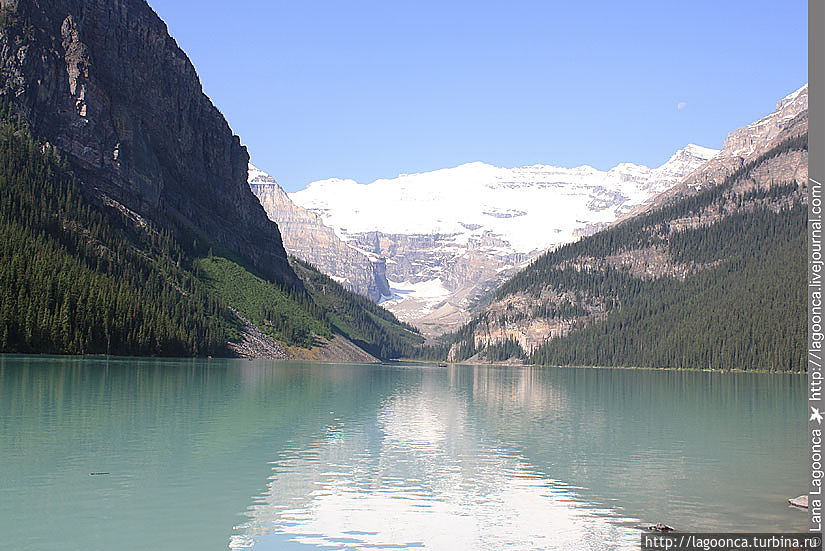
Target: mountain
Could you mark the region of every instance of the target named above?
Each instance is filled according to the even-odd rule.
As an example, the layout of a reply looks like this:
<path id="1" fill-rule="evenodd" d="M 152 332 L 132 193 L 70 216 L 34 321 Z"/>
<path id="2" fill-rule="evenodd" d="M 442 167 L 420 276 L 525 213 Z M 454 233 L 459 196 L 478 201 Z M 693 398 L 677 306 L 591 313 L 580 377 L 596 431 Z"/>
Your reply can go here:
<path id="1" fill-rule="evenodd" d="M 646 210 L 597 233 L 544 254 L 498 289 L 489 307 L 454 335 L 450 358 L 489 361 L 520 358 L 539 364 L 612 365 L 801 371 L 805 369 L 805 265 L 807 205 L 807 107 L 804 88 L 777 103 L 777 112 L 729 135 L 723 151 L 670 191 L 658 196 Z"/>
<path id="2" fill-rule="evenodd" d="M 347 244 L 338 237 L 333 229 L 325 225 L 318 215 L 293 203 L 287 194 L 270 175 L 250 164 L 248 178 L 249 186 L 264 208 L 268 217 L 277 224 L 282 233 L 284 245 L 288 253 L 310 263 L 326 274 L 333 274 L 333 278 L 347 288 L 371 299 L 376 302 L 390 294 L 390 290 L 385 274 L 385 261 L 375 255 L 368 255 Z"/>
<path id="3" fill-rule="evenodd" d="M 169 35 L 165 24 L 144 1 L 132 0 L 113 2 L 106 0 L 3 0 L 4 27 L 0 42 L 0 62 L 3 68 L 0 96 L 12 99 L 18 112 L 29 122 L 33 134 L 67 155 L 85 191 L 94 199 L 125 210 L 156 225 L 170 230 L 183 241 L 213 242 L 243 256 L 268 276 L 294 284 L 297 280 L 290 269 L 277 227 L 270 222 L 246 184 L 248 156 L 238 137 L 233 135 L 225 119 L 204 93 L 193 65 Z"/>
<path id="4" fill-rule="evenodd" d="M 434 335 L 458 327 L 496 286 L 541 252 L 602 228 L 674 185 L 715 155 L 717 151 L 689 144 L 656 169 L 625 163 L 605 172 L 585 165 L 572 169 L 541 165 L 505 169 L 478 162 L 443 170 L 379 180 L 365 185 L 349 180 L 332 179 L 311 183 L 306 189 L 289 195 L 297 204 L 318 214 L 345 242 L 369 254 L 386 259 L 386 275 L 394 294 L 384 304 L 401 318 Z"/>
<path id="5" fill-rule="evenodd" d="M 167 32 L 165 25 L 143 0 L 2 0 L 0 7 L 0 169 L 0 352 L 93 354 L 230 355 L 374 361 L 376 357 L 408 355 L 423 339 L 385 310 L 326 278 L 311 266 L 288 260 L 277 225 L 269 219 L 247 183 L 249 155 L 202 89 L 194 67 Z"/>

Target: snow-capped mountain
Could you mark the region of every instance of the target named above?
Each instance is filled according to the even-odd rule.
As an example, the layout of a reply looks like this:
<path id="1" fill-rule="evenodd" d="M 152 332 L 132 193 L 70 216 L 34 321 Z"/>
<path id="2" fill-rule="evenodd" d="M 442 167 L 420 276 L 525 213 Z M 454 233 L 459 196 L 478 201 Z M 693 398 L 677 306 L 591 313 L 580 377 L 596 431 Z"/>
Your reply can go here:
<path id="1" fill-rule="evenodd" d="M 586 165 L 571 169 L 546 165 L 506 168 L 475 162 L 452 168 L 379 180 L 365 185 L 351 180 L 331 179 L 312 183 L 304 190 L 289 195 L 295 203 L 321 215 L 325 224 L 334 228 L 344 240 L 352 240 L 354 235 L 375 231 L 387 234 L 422 235 L 450 235 L 457 246 L 466 245 L 471 239 L 490 234 L 506 242 L 503 246 L 514 252 L 531 254 L 574 239 L 588 226 L 610 223 L 620 215 L 676 183 L 716 154 L 716 150 L 690 145 L 671 156 L 668 162 L 655 169 L 627 163 L 621 164 L 606 172 Z"/>
<path id="2" fill-rule="evenodd" d="M 605 295 L 582 300 L 589 305 L 577 314 L 552 314 L 554 307 L 559 311 L 580 293 L 587 296 L 587 290 L 552 277 L 553 268 L 576 266 L 599 272 L 611 267 L 619 268 L 640 281 L 665 277 L 680 279 L 725 262 L 722 252 L 713 263 L 687 262 L 673 255 L 668 245 L 670 236 L 684 230 L 693 230 L 693 243 L 702 243 L 698 249 L 713 248 L 711 235 L 719 232 L 721 221 L 735 217 L 745 217 L 754 228 L 771 218 L 763 208 L 786 213 L 800 202 L 807 202 L 808 158 L 808 130 L 807 85 L 778 101 L 775 112 L 730 133 L 720 153 L 676 185 L 642 207 L 654 209 L 665 204 L 679 204 L 680 200 L 700 193 L 702 189 L 718 185 L 727 190 L 710 202 L 688 214 L 679 209 L 664 210 L 654 219 L 641 217 L 640 224 L 646 226 L 644 233 L 660 236 L 660 245 L 651 247 L 647 242 L 623 247 L 618 252 L 606 246 L 598 253 L 599 244 L 587 251 L 575 247 L 562 259 L 545 259 L 538 269 L 527 268 L 521 279 L 493 300 L 476 318 L 471 337 L 454 346 L 451 353 L 454 360 L 463 360 L 472 351 L 514 340 L 526 351 L 534 350 L 550 340 L 567 335 L 574 327 L 592 323 L 607 314 Z M 732 267 L 725 287 L 735 288 L 737 278 L 746 278 L 746 272 Z M 776 230 L 776 240 L 780 242 L 792 235 L 789 226 Z M 804 185 L 797 187 L 778 185 L 795 181 Z M 770 189 L 773 194 L 749 194 Z M 759 276 L 763 280 L 775 277 L 766 273 Z M 774 244 L 772 239 L 764 244 L 766 250 Z M 771 301 L 771 309 L 782 303 Z M 525 281 L 530 281 L 530 290 L 526 289 Z M 735 201 L 725 201 L 731 197 L 738 197 Z M 611 297 L 620 302 L 618 295 Z M 705 233 L 706 241 L 699 237 Z"/>
<path id="3" fill-rule="evenodd" d="M 677 183 L 714 156 L 718 151 L 690 144 L 657 168 L 624 163 L 604 172 L 589 166 L 566 168 L 544 165 L 504 168 L 476 162 L 452 168 L 359 184 L 353 180 L 331 179 L 312 183 L 304 190 L 289 194 L 294 203 L 316 213 L 345 241 L 365 253 L 387 259 L 386 275 L 394 292 L 385 305 L 403 319 L 417 324 L 424 330 L 434 334 L 457 326 L 468 318 L 469 312 L 481 295 L 536 254 L 602 228 Z"/>

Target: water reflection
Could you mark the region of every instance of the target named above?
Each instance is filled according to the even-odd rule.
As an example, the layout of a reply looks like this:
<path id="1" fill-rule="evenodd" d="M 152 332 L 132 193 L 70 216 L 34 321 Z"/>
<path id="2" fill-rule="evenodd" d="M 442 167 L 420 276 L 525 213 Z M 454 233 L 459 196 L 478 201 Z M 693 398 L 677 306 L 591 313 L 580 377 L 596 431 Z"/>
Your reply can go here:
<path id="1" fill-rule="evenodd" d="M 660 521 L 692 531 L 805 531 L 806 515 L 788 507 L 786 498 L 803 493 L 806 486 L 805 419 L 805 378 L 797 376 L 576 369 L 330 365 L 260 361 L 66 358 L 0 356 L 0 533 L 16 550 L 113 549 L 121 550 L 227 548 L 284 549 L 461 548 L 624 548 L 633 523 Z M 112 472 L 106 476 L 88 476 L 95 471 Z"/>
<path id="2" fill-rule="evenodd" d="M 523 379 L 512 370 L 491 368 L 475 374 L 484 378 L 489 391 L 474 394 L 472 417 L 483 420 L 490 433 L 509 448 L 519 450 L 535 468 L 584 488 L 580 493 L 589 501 L 615 506 L 647 522 L 665 522 L 684 530 L 713 531 L 805 530 L 805 515 L 788 507 L 787 497 L 805 492 L 805 415 L 804 377 L 795 375 L 592 369 L 527 369 Z M 565 408 L 545 407 L 553 398 Z M 528 381 L 532 390 L 514 392 Z M 525 397 L 544 394 L 548 396 L 533 401 Z M 500 395 L 513 396 L 502 401 Z"/>
<path id="3" fill-rule="evenodd" d="M 310 448 L 285 450 L 274 462 L 266 490 L 248 510 L 249 521 L 238 526 L 230 546 L 234 549 L 281 549 L 295 543 L 315 548 L 366 549 L 632 549 L 639 534 L 625 525 L 633 519 L 620 519 L 612 509 L 589 506 L 569 486 L 534 470 L 521 455 L 503 448 L 470 416 L 470 397 L 460 395 L 462 371 L 453 368 L 446 387 L 440 377 L 426 377 L 412 388 L 397 391 L 385 399 L 373 416 L 354 423 L 344 422 L 326 434 L 325 440 Z M 565 408 L 562 393 L 534 386 L 528 381 L 533 372 L 522 370 L 509 380 L 509 392 L 490 391 L 496 380 L 472 373 L 472 395 L 519 402 L 559 410 Z"/>

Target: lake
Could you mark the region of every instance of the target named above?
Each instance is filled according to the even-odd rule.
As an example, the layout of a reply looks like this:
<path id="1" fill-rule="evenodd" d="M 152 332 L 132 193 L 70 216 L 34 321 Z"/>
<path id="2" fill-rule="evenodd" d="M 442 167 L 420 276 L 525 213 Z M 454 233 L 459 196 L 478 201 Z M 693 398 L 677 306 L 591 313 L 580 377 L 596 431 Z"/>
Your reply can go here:
<path id="1" fill-rule="evenodd" d="M 679 529 L 699 531 L 806 531 L 807 513 L 789 507 L 786 499 L 807 492 L 805 377 L 796 375 L 593 369 L 404 365 L 382 366 L 268 361 L 0 356 L 0 529 L 4 546 L 18 550 L 246 549 L 263 550 L 368 549 L 638 549 L 638 524 L 663 522 Z"/>

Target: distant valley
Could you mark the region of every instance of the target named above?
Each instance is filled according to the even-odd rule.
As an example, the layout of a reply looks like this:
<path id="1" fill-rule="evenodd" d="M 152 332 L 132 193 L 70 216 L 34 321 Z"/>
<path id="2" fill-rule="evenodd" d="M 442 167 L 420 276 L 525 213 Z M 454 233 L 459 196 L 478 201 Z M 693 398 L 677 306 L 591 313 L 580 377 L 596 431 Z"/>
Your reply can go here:
<path id="1" fill-rule="evenodd" d="M 272 177 L 254 168 L 250 172 L 250 184 L 272 220 L 289 227 L 285 244 L 289 252 L 309 261 L 351 289 L 377 301 L 431 337 L 457 329 L 485 307 L 496 288 L 542 253 L 646 211 L 687 191 L 721 183 L 726 176 L 763 150 L 800 116 L 807 113 L 807 85 L 777 102 L 776 111 L 751 124 L 731 133 L 720 151 L 689 144 L 656 169 L 625 163 L 603 172 L 587 166 L 570 169 L 543 165 L 507 169 L 477 162 L 432 172 L 407 175 L 361 184 L 351 180 L 332 179 L 311 183 L 306 189 L 289 194 L 279 188 Z M 278 188 L 278 193 L 263 190 Z"/>
<path id="2" fill-rule="evenodd" d="M 375 300 L 432 337 L 457 328 L 478 310 L 496 287 L 545 250 L 598 231 L 672 187 L 716 155 L 717 151 L 689 144 L 656 169 L 625 163 L 605 172 L 586 166 L 571 169 L 542 165 L 506 169 L 482 163 L 472 163 L 433 172 L 400 176 L 363 185 L 350 180 L 334 179 L 311 183 L 305 190 L 289 194 L 290 204 L 284 192 L 266 191 L 264 180 L 274 190 L 274 179 L 256 170 L 250 170 L 250 184 L 271 218 L 284 228 L 286 249 L 312 263 L 347 286 Z M 359 262 L 344 261 L 357 255 Z"/>

